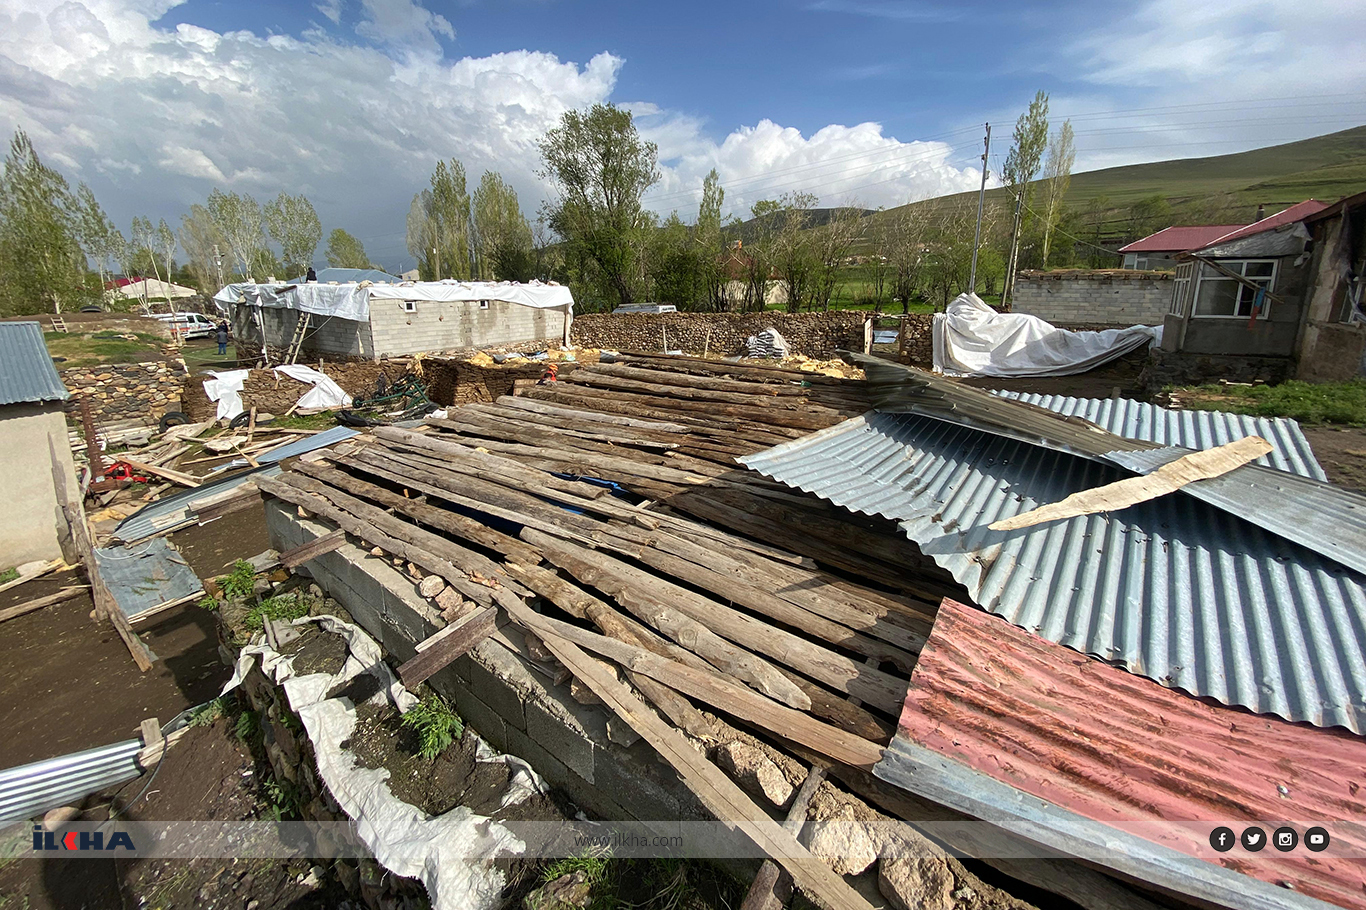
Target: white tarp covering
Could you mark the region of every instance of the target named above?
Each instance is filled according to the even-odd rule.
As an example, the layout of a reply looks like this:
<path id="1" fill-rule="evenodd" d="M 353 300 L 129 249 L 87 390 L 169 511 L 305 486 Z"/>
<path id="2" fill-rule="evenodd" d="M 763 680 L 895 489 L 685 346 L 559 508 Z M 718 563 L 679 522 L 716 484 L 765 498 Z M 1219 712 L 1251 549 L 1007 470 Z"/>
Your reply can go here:
<path id="1" fill-rule="evenodd" d="M 221 372 L 209 371 L 209 375 L 214 378 L 202 382 L 208 399 L 217 403 L 217 419 L 232 419 L 243 411 L 240 395 L 245 381 L 250 371 L 246 369 Z"/>
<path id="2" fill-rule="evenodd" d="M 225 286 L 213 297 L 216 302 L 224 304 L 245 304 L 271 308 L 286 308 L 316 315 L 329 316 L 363 322 L 369 319 L 369 285 L 353 283 L 337 284 L 270 284 L 236 283 Z"/>
<path id="3" fill-rule="evenodd" d="M 504 282 L 464 282 L 446 280 L 438 282 L 416 282 L 400 284 L 379 284 L 370 286 L 368 290 L 371 298 L 423 301 L 473 302 L 483 300 L 496 300 L 537 308 L 572 307 L 573 299 L 568 286 L 531 281 L 526 283 Z"/>
<path id="4" fill-rule="evenodd" d="M 1162 328 L 1140 326 L 1100 331 L 1072 331 L 1060 329 L 1037 317 L 1018 313 L 998 313 L 974 294 L 963 294 L 950 303 L 945 313 L 935 315 L 933 322 L 933 370 L 952 376 L 1058 376 L 1082 373 L 1143 346 L 1160 344 Z"/>
<path id="5" fill-rule="evenodd" d="M 298 407 L 302 409 L 328 409 L 347 408 L 352 405 L 352 398 L 332 379 L 319 371 L 301 364 L 283 364 L 273 368 L 276 373 L 282 374 L 301 382 L 313 384 L 313 388 L 299 399 Z"/>
<path id="6" fill-rule="evenodd" d="M 326 696 L 356 677 L 367 673 L 376 677 L 380 688 L 369 701 L 377 705 L 391 704 L 404 714 L 418 702 L 391 673 L 376 642 L 357 627 L 329 615 L 295 620 L 294 627 L 315 623 L 325 632 L 339 634 L 347 643 L 348 657 L 338 673 L 295 676 L 291 660 L 264 643 L 264 636 L 240 652 L 233 677 L 223 688 L 224 694 L 236 687 L 258 659 L 263 673 L 283 686 L 291 707 L 299 716 L 314 748 L 319 774 L 343 811 L 355 822 L 357 834 L 381 865 L 396 875 L 421 879 L 436 910 L 493 910 L 507 878 L 492 862 L 498 856 L 514 856 L 525 852 L 525 844 L 501 823 L 460 806 L 436 817 L 394 797 L 386 783 L 391 773 L 386 768 L 364 769 L 341 744 L 350 738 L 357 722 L 356 706 L 347 698 Z M 476 753 L 477 761 L 507 763 L 510 773 L 500 806 L 507 809 L 546 789 L 531 766 L 515 756 L 500 755 L 480 740 Z"/>

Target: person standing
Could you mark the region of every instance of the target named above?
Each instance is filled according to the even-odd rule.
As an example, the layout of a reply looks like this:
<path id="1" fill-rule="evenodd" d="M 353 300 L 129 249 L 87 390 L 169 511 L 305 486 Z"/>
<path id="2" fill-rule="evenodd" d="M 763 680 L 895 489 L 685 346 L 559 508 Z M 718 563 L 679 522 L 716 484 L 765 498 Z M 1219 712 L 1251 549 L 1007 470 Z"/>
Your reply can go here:
<path id="1" fill-rule="evenodd" d="M 220 320 L 216 328 L 216 338 L 218 346 L 218 355 L 226 355 L 226 347 L 229 336 L 229 328 L 226 320 Z"/>

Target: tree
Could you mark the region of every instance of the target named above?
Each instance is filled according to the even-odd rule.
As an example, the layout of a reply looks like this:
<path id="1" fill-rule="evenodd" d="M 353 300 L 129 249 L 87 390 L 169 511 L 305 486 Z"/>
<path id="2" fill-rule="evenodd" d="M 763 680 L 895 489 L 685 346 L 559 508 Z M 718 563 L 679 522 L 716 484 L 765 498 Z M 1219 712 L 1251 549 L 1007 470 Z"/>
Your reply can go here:
<path id="1" fill-rule="evenodd" d="M 1044 191 L 1044 209 L 1043 214 L 1044 228 L 1042 262 L 1044 268 L 1048 267 L 1052 233 L 1062 217 L 1062 204 L 1070 183 L 1071 172 L 1075 159 L 1074 132 L 1068 119 L 1055 134 L 1049 146 L 1043 173 Z"/>
<path id="2" fill-rule="evenodd" d="M 1003 299 L 1008 295 L 1018 263 L 1019 238 L 1027 219 L 1032 181 L 1037 176 L 1048 140 L 1048 95 L 1040 89 L 1026 111 L 1019 117 L 1015 126 L 1012 147 L 1007 157 L 1002 174 L 1016 207 L 1015 221 L 1012 235 Z"/>
<path id="3" fill-rule="evenodd" d="M 893 298 L 901 301 L 904 314 L 908 314 L 911 300 L 918 293 L 926 249 L 925 241 L 933 209 L 928 202 L 901 207 L 885 216 L 884 253 L 889 260 L 893 277 Z"/>
<path id="4" fill-rule="evenodd" d="M 242 276 L 247 279 L 253 276 L 252 264 L 260 258 L 257 254 L 264 248 L 261 207 L 249 194 L 225 193 L 216 188 L 207 199 L 207 209 L 216 231 L 225 243 Z"/>
<path id="5" fill-rule="evenodd" d="M 361 241 L 344 229 L 336 228 L 330 233 L 325 255 L 329 267 L 336 268 L 368 269 L 373 267 Z"/>
<path id="6" fill-rule="evenodd" d="M 471 277 L 470 246 L 470 198 L 467 192 L 464 166 L 457 160 L 452 158 L 449 164 L 438 160 L 428 188 L 415 195 L 408 215 L 407 242 L 409 252 L 417 259 L 420 273 L 425 280 L 439 280 L 447 278 L 467 279 Z"/>
<path id="7" fill-rule="evenodd" d="M 57 312 L 96 297 L 86 280 L 86 262 L 78 238 L 77 204 L 63 175 L 42 163 L 24 131 L 16 130 L 0 176 L 0 275 L 0 310 L 8 314 Z"/>
<path id="8" fill-rule="evenodd" d="M 124 241 L 122 235 L 100 206 L 93 192 L 85 183 L 80 183 L 76 195 L 76 224 L 78 239 L 86 257 L 94 262 L 98 273 L 101 290 L 109 282 L 116 267 Z"/>
<path id="9" fill-rule="evenodd" d="M 192 282 L 201 293 L 210 296 L 222 286 L 221 259 L 226 245 L 208 209 L 204 205 L 194 204 L 182 218 L 178 240 L 189 261 L 188 266 L 194 277 Z"/>
<path id="10" fill-rule="evenodd" d="M 640 202 L 645 191 L 659 180 L 657 147 L 639 136 L 630 113 L 609 104 L 597 104 L 585 112 L 565 111 L 559 124 L 539 141 L 543 162 L 541 176 L 551 182 L 557 194 L 543 207 L 547 223 L 580 258 L 592 264 L 606 287 L 621 304 L 633 303 L 643 274 L 641 258 L 650 221 Z"/>
<path id="11" fill-rule="evenodd" d="M 701 266 L 700 251 L 695 247 L 690 229 L 674 211 L 652 234 L 648 260 L 648 274 L 653 301 L 675 305 L 681 310 L 693 309 L 706 296 L 706 285 Z"/>
<path id="12" fill-rule="evenodd" d="M 718 172 L 713 167 L 704 179 L 702 199 L 693 238 L 699 253 L 701 276 L 706 304 L 712 310 L 722 310 L 727 306 L 726 287 L 727 280 L 726 261 L 722 229 L 723 225 L 721 212 L 724 200 L 724 190 L 720 184 Z"/>
<path id="13" fill-rule="evenodd" d="M 520 281 L 530 280 L 535 270 L 530 224 L 521 211 L 516 191 L 497 173 L 485 171 L 472 197 L 472 214 L 478 265 L 477 276 L 484 279 Z"/>
<path id="14" fill-rule="evenodd" d="M 263 212 L 269 236 L 281 245 L 285 271 L 292 275 L 302 275 L 311 267 L 322 232 L 320 222 L 312 203 L 302 194 L 295 196 L 282 192 L 275 199 L 265 205 Z"/>
<path id="15" fill-rule="evenodd" d="M 813 247 L 813 258 L 816 264 L 816 279 L 813 290 L 812 307 L 819 306 L 827 311 L 841 269 L 848 258 L 849 251 L 861 228 L 862 211 L 856 204 L 834 209 L 826 223 L 813 230 L 811 239 Z"/>

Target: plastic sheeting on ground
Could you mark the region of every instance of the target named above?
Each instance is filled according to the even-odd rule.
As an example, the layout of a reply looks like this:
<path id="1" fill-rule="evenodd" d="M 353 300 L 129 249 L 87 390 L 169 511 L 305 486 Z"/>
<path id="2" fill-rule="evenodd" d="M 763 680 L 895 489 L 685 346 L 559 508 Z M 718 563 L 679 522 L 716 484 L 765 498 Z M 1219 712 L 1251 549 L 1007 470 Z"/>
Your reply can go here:
<path id="1" fill-rule="evenodd" d="M 246 369 L 239 370 L 219 372 L 211 371 L 207 374 L 214 378 L 202 382 L 209 401 L 217 403 L 217 419 L 232 419 L 243 411 L 240 394 L 250 370 Z"/>
<path id="2" fill-rule="evenodd" d="M 347 408 L 352 405 L 352 398 L 331 378 L 319 371 L 301 364 L 283 364 L 273 368 L 275 372 L 283 374 L 298 381 L 312 384 L 313 388 L 299 399 L 297 406 L 303 409 L 326 409 Z"/>
<path id="3" fill-rule="evenodd" d="M 1100 331 L 1072 331 L 1060 329 L 1037 317 L 1018 313 L 999 313 L 973 294 L 963 294 L 950 303 L 945 313 L 935 315 L 933 322 L 933 363 L 935 371 L 954 376 L 1058 376 L 1082 373 L 1141 347 L 1160 343 L 1162 328 L 1140 326 Z"/>
<path id="4" fill-rule="evenodd" d="M 264 674 L 280 683 L 311 740 L 322 779 L 344 812 L 355 822 L 357 834 L 379 863 L 396 875 L 421 879 L 435 909 L 497 908 L 506 876 L 490 862 L 497 857 L 520 855 L 526 846 L 500 823 L 461 806 L 434 817 L 394 797 L 386 784 L 391 772 L 383 768 L 369 769 L 357 766 L 353 754 L 342 749 L 340 744 L 350 738 L 357 722 L 355 706 L 345 697 L 328 698 L 327 693 L 364 674 L 374 675 L 380 687 L 369 703 L 394 706 L 406 714 L 418 701 L 392 674 L 377 643 L 357 627 L 329 615 L 295 620 L 293 626 L 317 623 L 323 631 L 340 635 L 347 642 L 348 656 L 339 673 L 295 676 L 289 659 L 261 640 L 240 652 L 234 675 L 224 687 L 223 694 L 236 687 L 258 659 Z M 500 804 L 504 809 L 546 790 L 536 771 L 519 758 L 498 754 L 480 740 L 477 761 L 507 763 L 511 774 Z"/>

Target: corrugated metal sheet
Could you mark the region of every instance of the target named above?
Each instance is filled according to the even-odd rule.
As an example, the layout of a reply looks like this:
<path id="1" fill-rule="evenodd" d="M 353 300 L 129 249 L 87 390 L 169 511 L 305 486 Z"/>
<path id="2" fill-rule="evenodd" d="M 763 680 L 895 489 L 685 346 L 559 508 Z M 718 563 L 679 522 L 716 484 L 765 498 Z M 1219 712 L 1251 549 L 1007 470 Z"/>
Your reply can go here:
<path id="1" fill-rule="evenodd" d="M 1274 895 L 1285 882 L 1296 892 L 1345 907 L 1366 908 L 1366 843 L 1361 822 L 1366 816 L 1366 794 L 1359 791 L 1366 769 L 1366 740 L 1339 730 L 1321 730 L 1228 709 L 1185 697 L 1097 661 L 1079 661 L 1072 653 L 977 609 L 945 600 L 911 679 L 897 735 L 875 774 L 895 784 L 917 791 L 924 775 L 907 775 L 896 754 L 924 759 L 924 749 L 1016 791 L 1013 800 L 995 789 L 998 806 L 1028 807 L 1033 820 L 1047 822 L 1052 808 L 1102 824 L 1087 857 L 1109 863 L 1161 847 L 1184 854 L 1177 866 L 1194 880 L 1229 884 L 1219 865 L 1261 881 L 1233 881 L 1232 888 Z M 1268 836 L 1278 826 L 1324 825 L 1330 832 L 1330 849 L 1325 853 L 1234 850 L 1224 855 L 1212 850 L 1207 837 L 1216 825 L 1229 825 L 1237 834 L 1250 824 L 1262 825 Z M 940 765 L 939 778 L 960 799 L 994 791 L 970 774 Z M 1044 830 L 1065 831 L 1060 813 L 1053 810 Z M 1114 839 L 1139 840 L 1139 851 L 1115 850 Z M 1149 880 L 1164 885 L 1167 872 L 1159 868 Z M 1219 902 L 1245 907 L 1242 897 Z"/>
<path id="2" fill-rule="evenodd" d="M 1176 410 L 1128 399 L 1096 399 L 995 390 L 993 394 L 1005 399 L 1019 401 L 1045 408 L 1065 416 L 1085 419 L 1123 437 L 1142 440 L 1165 446 L 1178 446 L 1196 450 L 1207 449 L 1253 435 L 1261 436 L 1273 445 L 1273 451 L 1255 463 L 1323 481 L 1327 479 L 1297 421 L 1283 418 L 1265 418 L 1214 411 Z"/>
<path id="3" fill-rule="evenodd" d="M 256 456 L 260 464 L 275 464 L 291 457 L 295 457 L 315 450 L 328 447 L 359 435 L 359 431 L 353 428 L 339 425 L 310 436 L 306 436 L 281 446 L 276 447 Z"/>
<path id="4" fill-rule="evenodd" d="M 158 537 L 132 548 L 120 547 L 98 548 L 94 550 L 101 577 L 123 613 L 131 619 L 165 604 L 197 594 L 203 590 L 201 581 L 180 553 L 172 548 L 164 537 Z"/>
<path id="5" fill-rule="evenodd" d="M 41 328 L 38 322 L 0 322 L 0 405 L 20 403 L 65 400 L 70 397 L 55 368 L 46 348 Z"/>
<path id="6" fill-rule="evenodd" d="M 24 820 L 56 807 L 72 803 L 93 792 L 138 776 L 141 772 L 135 759 L 142 746 L 138 739 L 123 742 L 7 769 L 0 771 L 0 824 Z"/>
<path id="7" fill-rule="evenodd" d="M 990 531 L 989 523 L 1129 475 L 1117 467 L 919 415 L 871 413 L 740 461 L 769 477 L 851 510 L 895 519 L 913 542 L 964 585 L 976 603 L 1050 640 L 1118 664 L 1170 687 L 1292 720 L 1366 730 L 1366 577 L 1229 513 L 1182 495 L 1168 496 L 1115 513 L 1084 516 L 1015 531 Z"/>

